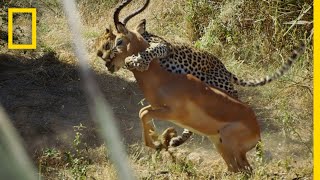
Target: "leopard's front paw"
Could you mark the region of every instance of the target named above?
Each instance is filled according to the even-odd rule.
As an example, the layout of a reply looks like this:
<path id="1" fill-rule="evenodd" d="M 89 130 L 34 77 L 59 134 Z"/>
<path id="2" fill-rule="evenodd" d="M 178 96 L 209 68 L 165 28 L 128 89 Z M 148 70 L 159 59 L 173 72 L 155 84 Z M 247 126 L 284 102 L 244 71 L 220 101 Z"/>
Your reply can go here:
<path id="1" fill-rule="evenodd" d="M 125 59 L 125 67 L 130 70 L 136 69 L 136 65 L 137 67 L 136 63 L 135 58 L 136 60 L 136 56 L 132 55 L 134 56 L 130 56 Z"/>
<path id="2" fill-rule="evenodd" d="M 141 72 L 148 70 L 149 65 L 148 67 L 148 65 L 140 64 L 136 67 L 136 71 L 137 70 Z"/>
<path id="3" fill-rule="evenodd" d="M 141 56 L 137 56 L 133 55 L 129 57 L 128 56 L 125 60 L 125 64 L 126 66 L 129 70 L 133 70 L 134 69 L 142 72 L 143 71 L 147 70 L 149 66 L 149 64 L 145 63 L 145 61 Z"/>

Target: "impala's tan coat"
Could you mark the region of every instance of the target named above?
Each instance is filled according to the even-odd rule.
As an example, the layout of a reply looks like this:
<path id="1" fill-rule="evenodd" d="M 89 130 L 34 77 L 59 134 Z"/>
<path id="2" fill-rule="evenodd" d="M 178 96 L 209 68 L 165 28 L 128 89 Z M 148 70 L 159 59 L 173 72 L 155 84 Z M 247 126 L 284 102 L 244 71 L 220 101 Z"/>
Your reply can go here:
<path id="1" fill-rule="evenodd" d="M 151 134 L 154 134 L 154 129 L 150 122 L 153 119 L 157 119 L 170 121 L 178 125 L 189 129 L 202 135 L 208 136 L 215 145 L 227 164 L 229 170 L 235 172 L 243 170 L 251 169 L 246 157 L 246 153 L 255 146 L 260 139 L 260 128 L 253 111 L 250 107 L 215 88 L 209 86 L 202 82 L 197 78 L 189 74 L 185 75 L 171 73 L 163 69 L 156 58 L 150 64 L 148 70 L 142 72 L 135 70 L 131 70 L 150 105 L 145 107 L 140 110 L 139 114 L 143 127 L 143 133 L 145 144 L 153 149 L 155 146 Z M 120 67 L 125 64 L 124 59 L 129 56 L 126 60 L 130 61 L 131 56 L 146 49 L 149 45 L 141 36 L 141 30 L 144 29 L 143 24 L 138 25 L 135 31 L 129 31 L 122 23 L 117 24 L 118 34 L 116 34 L 116 41 L 115 50 L 116 54 L 111 56 L 113 57 L 106 65 Z"/>

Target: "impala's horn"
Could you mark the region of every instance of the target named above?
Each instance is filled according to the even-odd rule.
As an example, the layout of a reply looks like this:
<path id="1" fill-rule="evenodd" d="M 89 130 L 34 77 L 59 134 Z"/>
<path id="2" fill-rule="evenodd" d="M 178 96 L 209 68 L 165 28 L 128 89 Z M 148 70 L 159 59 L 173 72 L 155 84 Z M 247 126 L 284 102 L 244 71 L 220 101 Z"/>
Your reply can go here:
<path id="1" fill-rule="evenodd" d="M 113 17 L 114 21 L 114 24 L 116 28 L 117 32 L 119 32 L 119 30 L 117 26 L 117 24 L 121 24 L 119 23 L 124 24 L 119 21 L 119 17 L 120 11 L 132 1 L 133 0 L 126 0 L 124 1 L 120 4 L 118 6 L 115 10 Z"/>
<path id="2" fill-rule="evenodd" d="M 146 8 L 149 4 L 150 0 L 145 0 L 145 3 L 142 7 L 131 14 L 124 18 L 123 23 L 125 25 L 126 25 L 128 21 L 132 18 L 146 9 Z"/>

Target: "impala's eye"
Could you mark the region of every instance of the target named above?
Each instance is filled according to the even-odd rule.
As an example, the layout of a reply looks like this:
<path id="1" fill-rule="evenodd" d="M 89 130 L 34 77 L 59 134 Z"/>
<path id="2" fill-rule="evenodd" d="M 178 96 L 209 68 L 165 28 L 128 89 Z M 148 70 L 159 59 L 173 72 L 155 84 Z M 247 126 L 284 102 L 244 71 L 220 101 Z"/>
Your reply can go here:
<path id="1" fill-rule="evenodd" d="M 116 46 L 119 46 L 123 44 L 123 40 L 122 39 L 118 39 L 116 42 Z"/>

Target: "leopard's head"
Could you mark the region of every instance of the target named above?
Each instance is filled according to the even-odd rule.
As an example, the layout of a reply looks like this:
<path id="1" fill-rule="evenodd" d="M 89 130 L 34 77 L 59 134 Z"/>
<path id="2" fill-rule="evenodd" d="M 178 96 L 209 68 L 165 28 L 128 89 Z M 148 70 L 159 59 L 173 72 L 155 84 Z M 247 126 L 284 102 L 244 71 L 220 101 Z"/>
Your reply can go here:
<path id="1" fill-rule="evenodd" d="M 125 65 L 125 58 L 134 54 L 136 55 L 140 52 L 146 49 L 149 45 L 147 41 L 140 35 L 145 32 L 145 28 L 146 20 L 142 19 L 137 25 L 134 29 L 130 30 L 126 28 L 124 24 L 120 23 L 116 24 L 117 31 L 113 32 L 110 28 L 106 29 L 105 33 L 97 52 L 97 55 L 104 60 L 109 71 L 112 73 L 117 71 Z"/>
<path id="2" fill-rule="evenodd" d="M 97 39 L 95 44 L 97 51 L 97 56 L 104 60 L 104 62 L 105 60 L 107 67 L 109 62 L 110 64 L 111 60 L 112 56 L 113 58 L 112 48 L 114 44 L 116 36 L 112 31 L 111 25 L 109 28 L 106 28 L 104 33 Z"/>

